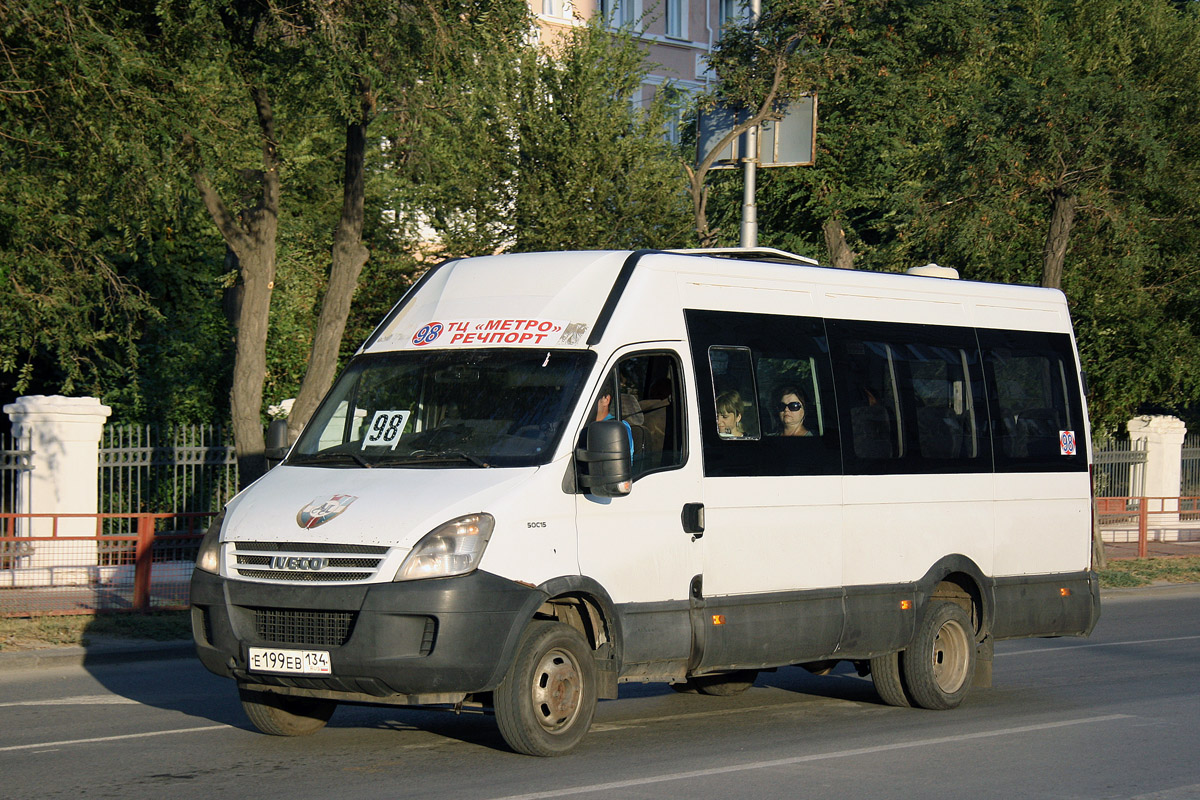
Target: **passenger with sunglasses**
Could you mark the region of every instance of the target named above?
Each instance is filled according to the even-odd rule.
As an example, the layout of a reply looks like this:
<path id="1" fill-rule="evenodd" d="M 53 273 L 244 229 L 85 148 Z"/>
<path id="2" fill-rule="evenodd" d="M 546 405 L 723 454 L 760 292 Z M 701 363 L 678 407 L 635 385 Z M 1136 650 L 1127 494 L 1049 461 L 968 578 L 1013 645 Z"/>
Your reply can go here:
<path id="1" fill-rule="evenodd" d="M 778 435 L 785 436 L 800 436 L 805 437 L 814 436 L 813 432 L 805 427 L 806 411 L 808 404 L 804 394 L 799 388 L 787 386 L 780 389 L 776 394 L 779 399 L 777 409 L 780 428 Z"/>

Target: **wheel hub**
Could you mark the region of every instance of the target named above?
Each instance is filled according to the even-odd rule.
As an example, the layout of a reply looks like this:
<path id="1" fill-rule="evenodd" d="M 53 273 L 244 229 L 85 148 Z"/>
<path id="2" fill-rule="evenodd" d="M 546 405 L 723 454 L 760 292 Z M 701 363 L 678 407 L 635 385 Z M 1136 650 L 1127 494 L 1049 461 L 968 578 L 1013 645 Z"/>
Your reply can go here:
<path id="1" fill-rule="evenodd" d="M 555 649 L 546 653 L 535 672 L 532 690 L 535 715 L 542 727 L 549 732 L 556 732 L 568 727 L 580 710 L 582 695 L 582 682 L 578 667 L 571 655 L 564 650 Z"/>

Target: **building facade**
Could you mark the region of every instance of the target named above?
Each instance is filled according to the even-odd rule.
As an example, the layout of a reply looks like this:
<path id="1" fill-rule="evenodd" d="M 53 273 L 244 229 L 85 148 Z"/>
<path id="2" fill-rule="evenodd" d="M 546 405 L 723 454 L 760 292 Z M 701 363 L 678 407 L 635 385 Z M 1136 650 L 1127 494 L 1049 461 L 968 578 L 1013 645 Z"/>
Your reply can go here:
<path id="1" fill-rule="evenodd" d="M 745 4 L 739 0 L 528 0 L 538 22 L 538 33 L 541 41 L 550 41 L 575 25 L 581 25 L 601 13 L 613 27 L 628 27 L 648 47 L 647 60 L 652 67 L 643 84 L 642 99 L 649 99 L 660 85 L 670 82 L 678 89 L 694 93 L 706 90 L 715 77 L 707 69 L 705 57 L 714 48 L 726 23 L 745 17 Z"/>

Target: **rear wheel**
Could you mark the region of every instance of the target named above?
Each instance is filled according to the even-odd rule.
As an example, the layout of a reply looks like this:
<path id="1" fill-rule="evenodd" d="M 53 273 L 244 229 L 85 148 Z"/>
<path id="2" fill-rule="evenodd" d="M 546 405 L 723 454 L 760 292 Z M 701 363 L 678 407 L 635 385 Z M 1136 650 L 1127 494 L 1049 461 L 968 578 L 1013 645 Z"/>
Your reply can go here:
<path id="1" fill-rule="evenodd" d="M 498 726 L 505 741 L 517 752 L 539 756 L 563 755 L 571 751 L 583 737 L 590 727 L 597 700 L 595 669 L 592 650 L 582 634 L 565 624 L 551 621 L 533 621 L 523 633 L 512 665 L 494 694 L 494 710 Z"/>
<path id="2" fill-rule="evenodd" d="M 877 692 L 884 703 L 892 706 L 903 707 L 908 707 L 912 705 L 904 689 L 901 672 L 901 663 L 903 654 L 899 652 L 894 652 L 871 658 L 870 663 L 871 676 Z"/>
<path id="3" fill-rule="evenodd" d="M 927 608 L 911 645 L 904 652 L 900 661 L 905 687 L 914 705 L 928 709 L 943 710 L 957 707 L 969 691 L 974 670 L 976 651 L 973 626 L 966 610 L 952 602 L 940 601 L 932 604 Z"/>
<path id="4" fill-rule="evenodd" d="M 302 736 L 314 733 L 326 725 L 337 706 L 336 701 L 314 698 L 296 697 L 238 687 L 243 710 L 256 728 L 266 734 L 282 736 Z"/>

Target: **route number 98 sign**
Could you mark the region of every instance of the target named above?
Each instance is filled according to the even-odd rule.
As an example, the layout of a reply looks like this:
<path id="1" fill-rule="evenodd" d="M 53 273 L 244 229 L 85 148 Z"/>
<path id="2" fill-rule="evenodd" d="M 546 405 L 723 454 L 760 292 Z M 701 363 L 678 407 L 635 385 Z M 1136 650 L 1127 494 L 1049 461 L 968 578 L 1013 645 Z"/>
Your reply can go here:
<path id="1" fill-rule="evenodd" d="M 374 415 L 363 439 L 362 450 L 371 447 L 385 447 L 389 449 L 394 449 L 400 438 L 411 412 L 407 411 L 383 410 L 377 410 Z"/>

